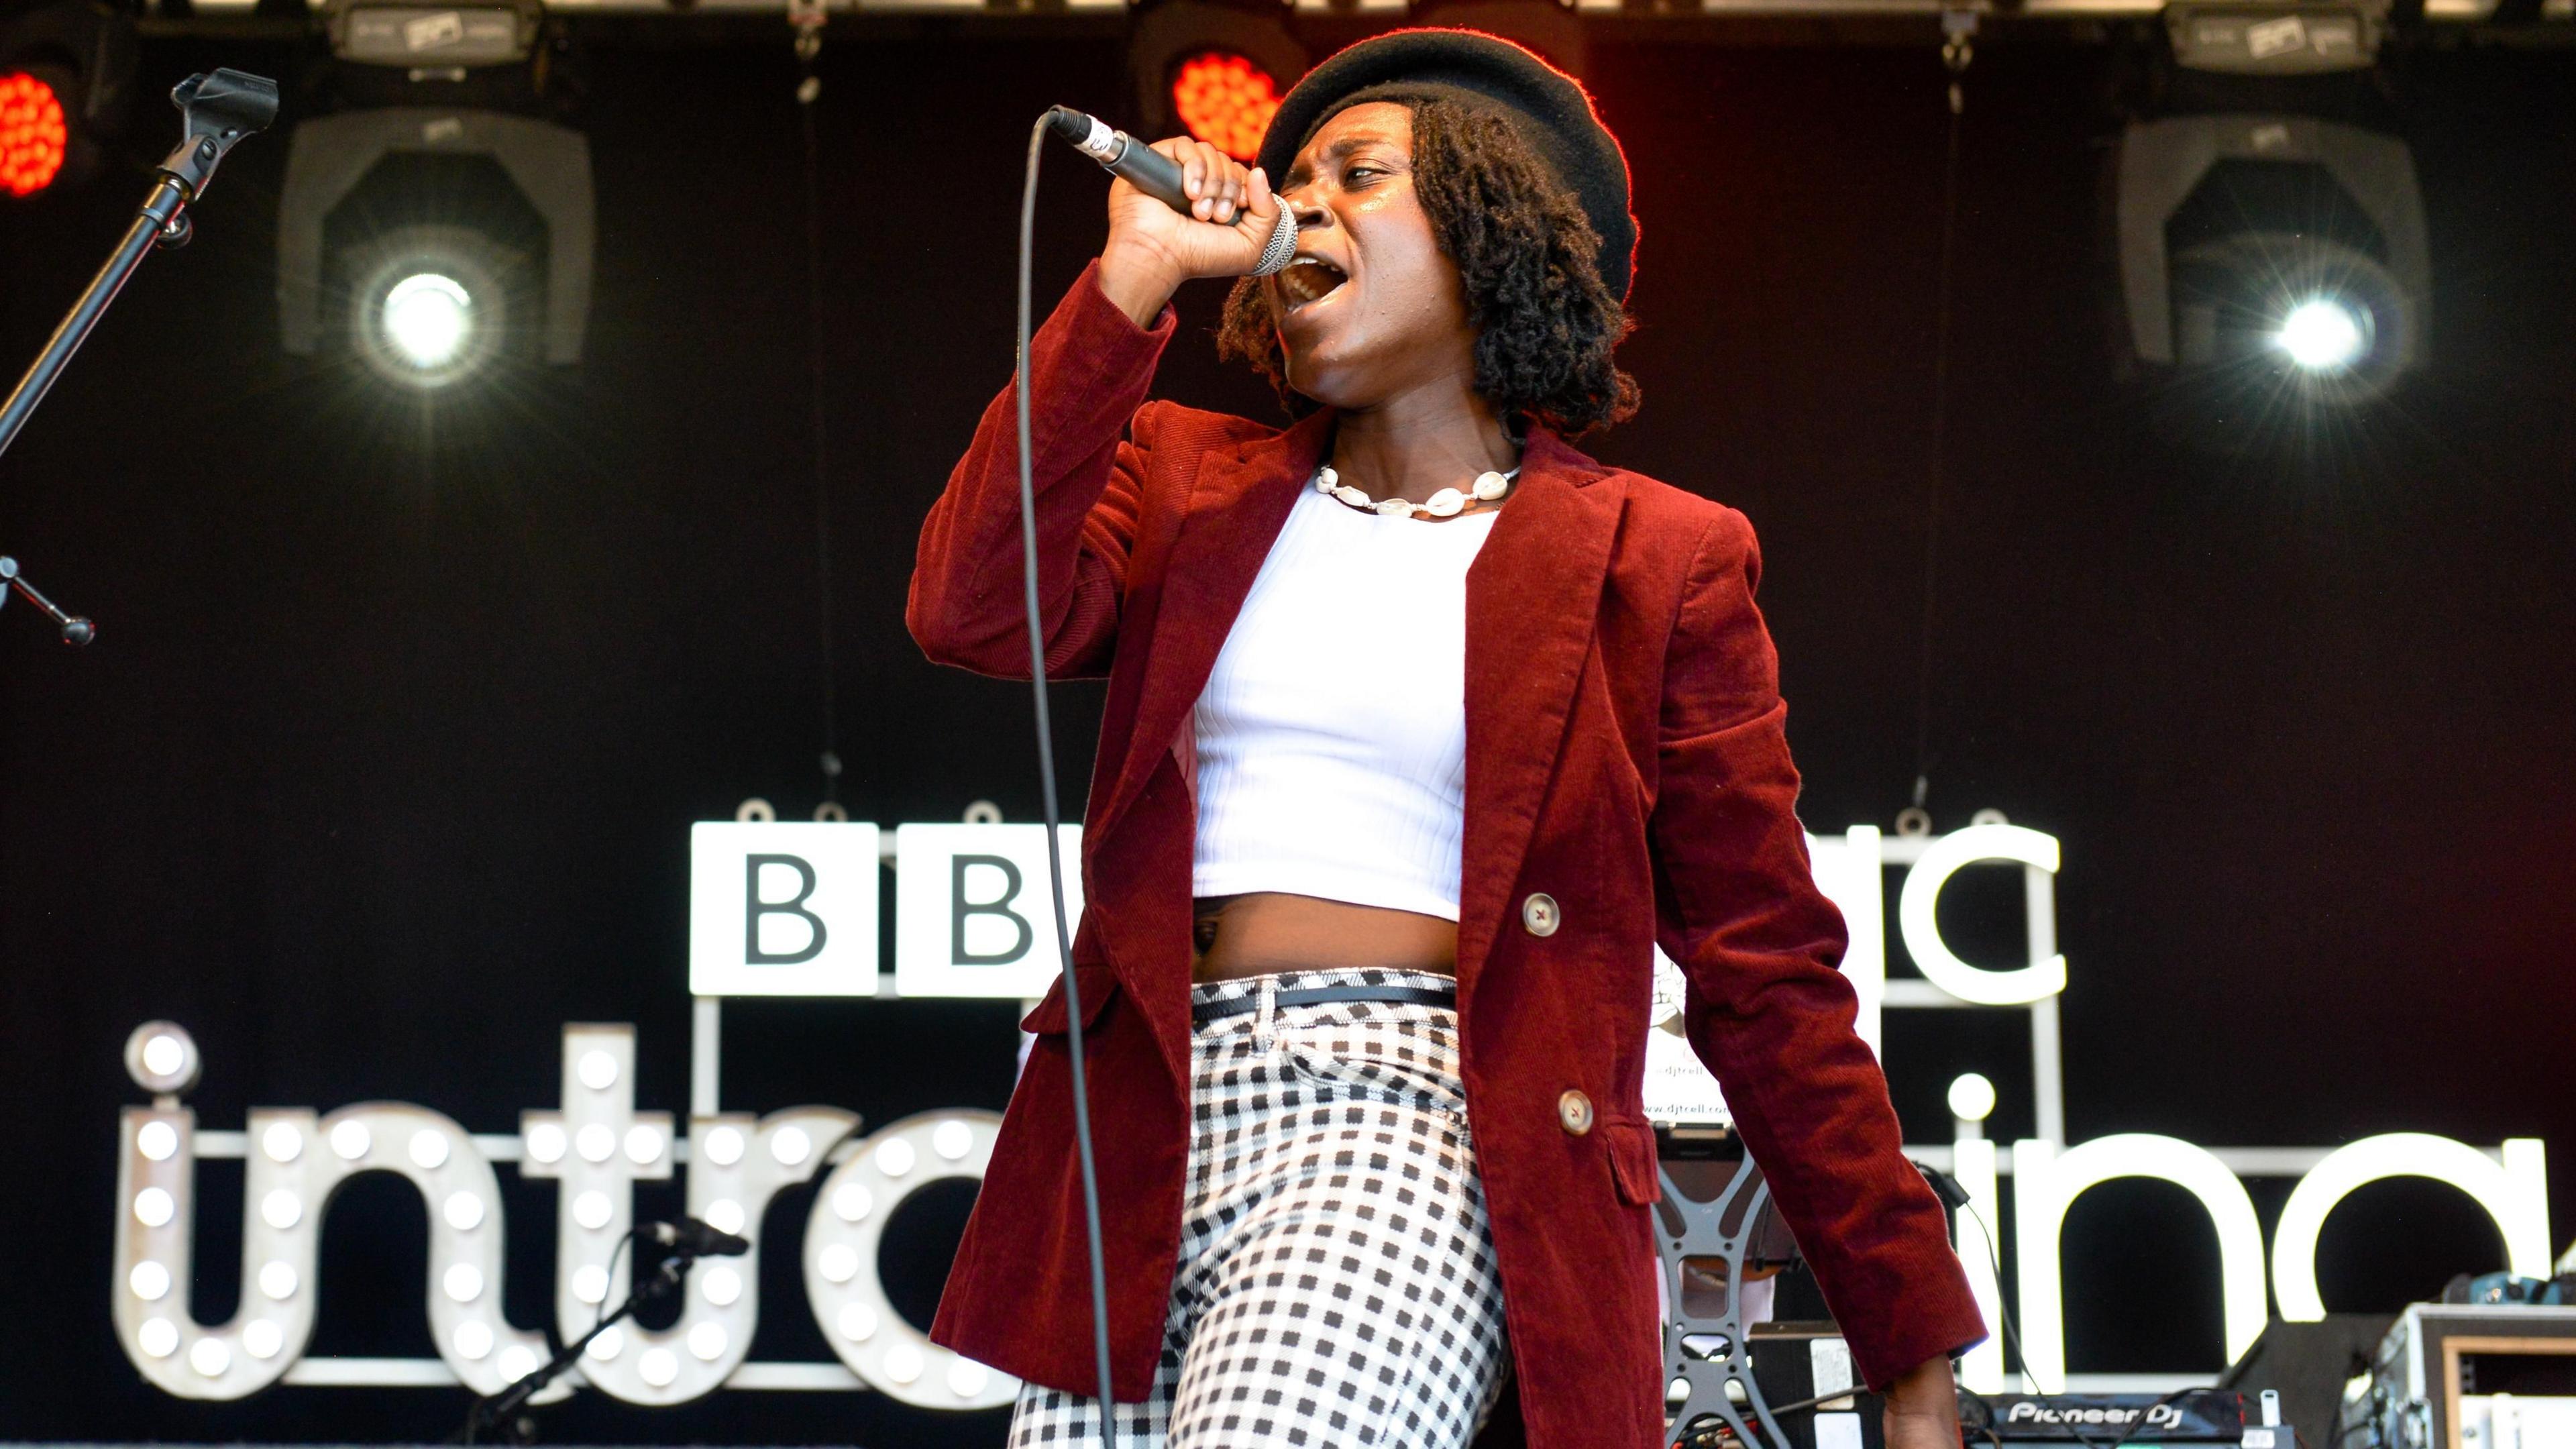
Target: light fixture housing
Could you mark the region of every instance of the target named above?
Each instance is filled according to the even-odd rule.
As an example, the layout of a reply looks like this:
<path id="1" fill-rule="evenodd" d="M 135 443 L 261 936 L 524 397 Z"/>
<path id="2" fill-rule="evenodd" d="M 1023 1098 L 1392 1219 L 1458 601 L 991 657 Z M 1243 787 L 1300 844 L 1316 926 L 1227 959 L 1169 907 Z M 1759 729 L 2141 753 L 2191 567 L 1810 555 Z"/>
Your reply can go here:
<path id="1" fill-rule="evenodd" d="M 467 5 L 441 4 L 433 0 L 333 0 L 323 8 L 325 30 L 336 58 L 356 64 L 432 72 L 519 64 L 528 59 L 537 43 L 544 10 L 535 0 Z"/>
<path id="2" fill-rule="evenodd" d="M 581 358 L 591 291 L 596 221 L 588 146 L 581 133 L 531 118 L 463 109 L 393 107 L 349 112 L 304 122 L 293 133 L 281 194 L 278 246 L 281 345 L 290 355 L 319 354 L 328 330 L 325 305 L 334 278 L 346 289 L 350 348 L 378 377 L 430 392 L 451 387 L 509 353 L 567 366 Z M 392 223 L 356 229 L 342 213 L 363 213 L 350 199 L 380 168 L 442 159 L 480 158 L 501 177 L 491 184 L 513 208 L 523 201 L 543 235 L 524 249 L 477 226 L 471 212 L 405 217 Z M 395 287 L 414 277 L 441 277 L 464 295 L 463 326 L 454 353 L 433 359 L 406 347 L 384 305 Z"/>
<path id="3" fill-rule="evenodd" d="M 2164 9 L 2167 33 L 2175 63 L 2186 69 L 2241 75 L 2302 75 L 2366 69 L 2375 64 L 2387 18 L 2388 0 L 2350 0 L 2346 3 L 2252 4 L 2179 0 Z"/>
<path id="4" fill-rule="evenodd" d="M 2176 117 L 2130 125 L 2119 147 L 2114 205 L 2124 350 L 2132 363 L 2157 371 L 2241 370 L 2295 388 L 2309 401 L 2347 405 L 2374 399 L 2426 359 L 2431 266 L 2422 205 L 2411 155 L 2402 141 L 2358 128 L 2297 116 L 2227 114 Z M 2321 299 L 2345 308 L 2362 350 L 2338 366 L 2305 365 L 2282 345 L 2282 332 L 2295 309 Z M 2254 203 L 2220 195 L 2233 178 L 2258 181 Z"/>

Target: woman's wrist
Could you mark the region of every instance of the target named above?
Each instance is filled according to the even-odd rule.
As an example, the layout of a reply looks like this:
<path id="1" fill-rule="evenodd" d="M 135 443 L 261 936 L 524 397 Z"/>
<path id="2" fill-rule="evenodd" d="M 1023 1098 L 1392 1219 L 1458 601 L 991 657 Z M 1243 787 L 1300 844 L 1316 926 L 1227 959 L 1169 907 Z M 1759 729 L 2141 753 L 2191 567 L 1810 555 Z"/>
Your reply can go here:
<path id="1" fill-rule="evenodd" d="M 1956 1388 L 1951 1363 L 1946 1356 L 1931 1358 L 1897 1378 L 1886 1393 L 1884 1430 L 1889 1449 L 1949 1449 L 1959 1443 Z"/>
<path id="2" fill-rule="evenodd" d="M 1167 263 L 1138 249 L 1114 244 L 1101 254 L 1096 279 L 1104 296 L 1140 329 L 1151 329 L 1182 279 Z"/>

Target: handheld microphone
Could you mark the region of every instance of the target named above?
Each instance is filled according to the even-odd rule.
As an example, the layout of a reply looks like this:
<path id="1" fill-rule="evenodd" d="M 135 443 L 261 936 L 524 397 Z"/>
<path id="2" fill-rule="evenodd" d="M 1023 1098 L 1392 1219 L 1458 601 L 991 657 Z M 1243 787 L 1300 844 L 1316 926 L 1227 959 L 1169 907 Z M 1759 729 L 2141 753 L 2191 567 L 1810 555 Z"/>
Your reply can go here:
<path id="1" fill-rule="evenodd" d="M 675 1249 L 690 1257 L 721 1256 L 739 1256 L 749 1253 L 751 1245 L 747 1238 L 723 1232 L 696 1218 L 684 1216 L 676 1222 L 658 1222 L 645 1225 L 641 1234 L 661 1246 Z"/>
<path id="2" fill-rule="evenodd" d="M 1167 157 L 1096 118 L 1064 106 L 1054 106 L 1047 113 L 1046 122 L 1052 132 L 1099 163 L 1105 169 L 1186 216 L 1192 204 L 1185 191 L 1183 169 Z M 1282 270 L 1294 256 L 1297 227 L 1288 207 L 1281 202 L 1277 223 L 1250 275 L 1267 276 Z"/>

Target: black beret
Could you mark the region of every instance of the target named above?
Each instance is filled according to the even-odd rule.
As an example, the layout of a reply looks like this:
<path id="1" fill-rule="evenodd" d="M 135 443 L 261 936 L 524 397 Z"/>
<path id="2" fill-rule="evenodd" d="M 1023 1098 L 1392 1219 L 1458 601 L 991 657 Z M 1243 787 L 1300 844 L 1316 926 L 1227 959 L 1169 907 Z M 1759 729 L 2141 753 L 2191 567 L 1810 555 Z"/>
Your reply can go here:
<path id="1" fill-rule="evenodd" d="M 1612 293 L 1624 301 L 1629 287 L 1638 229 L 1629 208 L 1629 177 L 1623 154 L 1579 83 L 1521 46 L 1480 32 L 1437 28 L 1394 31 L 1351 45 L 1316 65 L 1290 90 L 1269 125 L 1257 159 L 1275 186 L 1320 123 L 1363 92 L 1379 92 L 1364 99 L 1413 100 L 1441 96 L 1489 105 L 1510 117 L 1575 195 L 1603 242 L 1597 268 Z"/>

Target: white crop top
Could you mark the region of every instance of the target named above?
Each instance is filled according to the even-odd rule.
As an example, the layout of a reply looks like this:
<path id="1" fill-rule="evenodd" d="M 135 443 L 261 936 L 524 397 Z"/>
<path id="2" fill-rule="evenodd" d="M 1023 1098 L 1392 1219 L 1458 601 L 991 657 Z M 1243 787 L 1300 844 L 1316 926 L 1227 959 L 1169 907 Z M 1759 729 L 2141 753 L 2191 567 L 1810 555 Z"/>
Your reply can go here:
<path id="1" fill-rule="evenodd" d="M 1435 523 L 1360 512 L 1306 487 L 1267 556 L 1195 706 L 1197 809 L 1193 895 L 1282 892 L 1458 919 L 1465 754 L 1464 663 L 1467 572 L 1499 512 Z"/>

